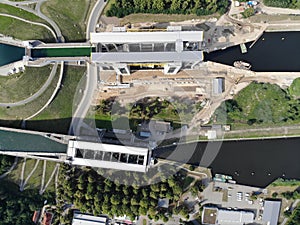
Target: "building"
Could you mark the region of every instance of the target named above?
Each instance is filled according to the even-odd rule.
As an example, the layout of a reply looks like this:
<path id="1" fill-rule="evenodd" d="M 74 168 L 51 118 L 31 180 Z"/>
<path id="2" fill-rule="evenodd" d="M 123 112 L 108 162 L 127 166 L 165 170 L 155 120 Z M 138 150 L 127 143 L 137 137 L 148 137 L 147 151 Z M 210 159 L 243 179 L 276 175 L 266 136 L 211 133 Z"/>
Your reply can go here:
<path id="1" fill-rule="evenodd" d="M 111 32 L 91 33 L 90 43 L 96 48 L 96 52 L 92 52 L 91 57 L 91 61 L 98 64 L 103 69 L 109 70 L 114 69 L 117 74 L 130 75 L 130 67 L 159 68 L 163 69 L 165 74 L 176 74 L 181 68 L 192 68 L 203 60 L 203 52 L 200 51 L 203 40 L 203 31 L 181 31 L 177 29 L 173 30 L 169 31 L 153 32 Z"/>
<path id="2" fill-rule="evenodd" d="M 148 166 L 150 162 L 149 152 L 148 148 L 135 147 L 129 146 L 106 144 L 94 142 L 78 141 L 70 140 L 68 146 L 67 155 L 68 159 L 72 165 L 77 165 L 104 168 L 122 170 L 141 172 L 146 172 Z"/>
<path id="3" fill-rule="evenodd" d="M 105 216 L 95 216 L 84 214 L 82 214 L 78 212 L 74 212 L 74 216 L 72 221 L 72 225 L 108 225 L 109 223 L 109 219 Z"/>
<path id="4" fill-rule="evenodd" d="M 266 222 L 269 225 L 277 225 L 278 223 L 278 219 L 280 214 L 281 202 L 282 201 L 270 200 L 265 200 L 264 205 L 264 210 L 263 212 L 262 221 Z"/>
<path id="5" fill-rule="evenodd" d="M 225 79 L 223 78 L 214 78 L 213 81 L 213 94 L 215 95 L 222 94 L 224 92 L 225 88 Z"/>
<path id="6" fill-rule="evenodd" d="M 254 214 L 255 213 L 246 211 L 238 210 L 230 210 L 220 209 L 213 207 L 204 207 L 202 214 L 202 222 L 203 224 L 212 225 L 243 225 L 253 223 L 254 219 Z"/>

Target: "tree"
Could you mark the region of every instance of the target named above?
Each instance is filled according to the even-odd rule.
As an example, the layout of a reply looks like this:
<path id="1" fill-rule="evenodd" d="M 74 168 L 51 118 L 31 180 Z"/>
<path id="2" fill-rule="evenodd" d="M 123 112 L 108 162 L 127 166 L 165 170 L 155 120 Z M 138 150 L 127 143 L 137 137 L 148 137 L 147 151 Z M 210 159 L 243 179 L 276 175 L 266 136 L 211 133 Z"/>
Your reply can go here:
<path id="1" fill-rule="evenodd" d="M 244 18 L 247 18 L 254 15 L 255 13 L 255 12 L 254 8 L 250 7 L 246 9 L 245 9 L 243 13 L 242 14 Z"/>

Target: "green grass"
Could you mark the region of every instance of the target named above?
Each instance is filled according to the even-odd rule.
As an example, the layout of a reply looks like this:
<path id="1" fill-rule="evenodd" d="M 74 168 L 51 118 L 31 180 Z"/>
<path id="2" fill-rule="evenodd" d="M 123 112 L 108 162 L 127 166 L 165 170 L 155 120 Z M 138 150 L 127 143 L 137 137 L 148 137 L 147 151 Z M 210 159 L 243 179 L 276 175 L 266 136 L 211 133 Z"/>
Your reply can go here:
<path id="1" fill-rule="evenodd" d="M 21 123 L 20 121 L 25 118 L 35 113 L 41 108 L 43 107 L 50 97 L 55 89 L 59 76 L 59 69 L 60 71 L 59 66 L 56 74 L 52 82 L 43 94 L 33 101 L 27 104 L 20 106 L 8 108 L 0 107 L 0 126 L 6 126 L 19 127 Z"/>
<path id="2" fill-rule="evenodd" d="M 39 68 L 31 67 L 26 67 L 25 72 L 12 75 L 6 77 L 0 76 L 0 86 L 1 90 L 0 95 L 0 102 L 14 102 L 19 101 L 25 99 L 29 97 L 40 89 L 48 78 L 51 71 L 52 66 L 47 66 Z"/>
<path id="3" fill-rule="evenodd" d="M 5 13 L 11 15 L 17 16 L 30 21 L 36 22 L 40 22 L 46 24 L 47 24 L 44 20 L 33 14 L 22 9 L 17 8 L 12 6 L 0 3 L 0 13 Z"/>
<path id="4" fill-rule="evenodd" d="M 293 96 L 299 98 L 300 96 L 300 78 L 296 78 L 291 85 L 288 90 L 289 90 L 289 93 Z"/>
<path id="5" fill-rule="evenodd" d="M 229 100 L 224 103 L 216 110 L 214 118 L 215 122 L 233 124 L 233 127 L 251 126 L 255 129 L 255 126 L 269 126 L 289 124 L 297 124 L 300 119 L 299 113 L 300 107 L 300 102 L 297 100 L 293 100 L 287 91 L 282 89 L 276 85 L 265 83 L 259 83 L 253 82 L 236 95 L 233 100 Z"/>
<path id="6" fill-rule="evenodd" d="M 293 180 L 295 179 L 289 180 L 285 180 L 281 178 L 280 178 L 276 180 L 270 184 L 270 185 L 274 187 L 279 186 L 300 186 L 300 180 Z"/>
<path id="7" fill-rule="evenodd" d="M 24 40 L 40 40 L 46 42 L 54 42 L 55 40 L 53 36 L 50 31 L 43 27 L 42 26 L 34 25 L 13 18 L 2 16 L 0 16 L 0 33 L 5 34 L 3 35 L 11 36 L 17 39 Z"/>
<path id="8" fill-rule="evenodd" d="M 185 177 L 185 178 L 183 182 L 183 190 L 185 190 L 195 179 L 192 177 L 189 176 Z"/>
<path id="9" fill-rule="evenodd" d="M 76 90 L 77 87 L 87 68 L 83 67 L 69 66 L 65 66 L 63 85 L 62 87 L 53 101 L 45 110 L 28 122 L 28 129 L 53 132 L 60 133 L 67 133 L 69 128 L 70 121 L 72 116 L 73 102 Z"/>
<path id="10" fill-rule="evenodd" d="M 74 0 L 70 1 L 58 0 L 52 0 L 44 3 L 41 8 L 42 12 L 50 18 L 54 20 L 61 29 L 63 35 L 67 41 L 80 41 L 85 40 L 85 35 L 87 16 L 88 13 L 92 4 L 93 0 Z"/>

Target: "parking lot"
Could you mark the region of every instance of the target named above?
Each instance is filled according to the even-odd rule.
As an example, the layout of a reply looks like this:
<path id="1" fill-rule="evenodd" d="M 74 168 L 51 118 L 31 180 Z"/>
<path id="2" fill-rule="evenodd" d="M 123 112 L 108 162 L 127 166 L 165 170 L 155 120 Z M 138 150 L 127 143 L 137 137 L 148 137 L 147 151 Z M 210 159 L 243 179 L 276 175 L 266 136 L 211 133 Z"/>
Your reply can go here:
<path id="1" fill-rule="evenodd" d="M 214 204 L 219 206 L 217 207 L 228 208 L 226 209 L 236 210 L 241 209 L 254 211 L 255 215 L 255 220 L 258 221 L 260 220 L 259 216 L 262 211 L 263 207 L 263 199 L 259 198 L 255 200 L 251 200 L 251 194 L 254 192 L 259 192 L 266 193 L 266 190 L 260 188 L 228 183 L 216 182 L 211 182 L 207 188 L 203 192 L 203 200 L 202 204 Z"/>

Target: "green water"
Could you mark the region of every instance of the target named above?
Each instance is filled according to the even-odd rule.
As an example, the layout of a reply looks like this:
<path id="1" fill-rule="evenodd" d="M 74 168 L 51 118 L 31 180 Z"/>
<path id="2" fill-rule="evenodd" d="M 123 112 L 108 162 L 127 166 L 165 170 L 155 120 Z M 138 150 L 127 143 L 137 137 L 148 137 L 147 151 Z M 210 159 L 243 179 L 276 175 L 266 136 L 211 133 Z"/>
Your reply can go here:
<path id="1" fill-rule="evenodd" d="M 76 48 L 51 48 L 37 49 L 33 49 L 31 55 L 33 58 L 50 57 L 90 57 L 92 51 L 92 47 L 80 47 Z"/>
<path id="2" fill-rule="evenodd" d="M 11 131 L 0 130 L 0 151 L 9 151 L 32 152 L 45 152 L 62 153 L 66 153 L 67 151 L 67 145 L 62 144 L 48 138 L 40 135 L 24 133 Z"/>
<path id="3" fill-rule="evenodd" d="M 0 66 L 1 66 L 17 61 L 22 60 L 22 59 L 25 54 L 25 49 L 20 47 L 5 44 L 1 44 L 0 42 Z"/>

